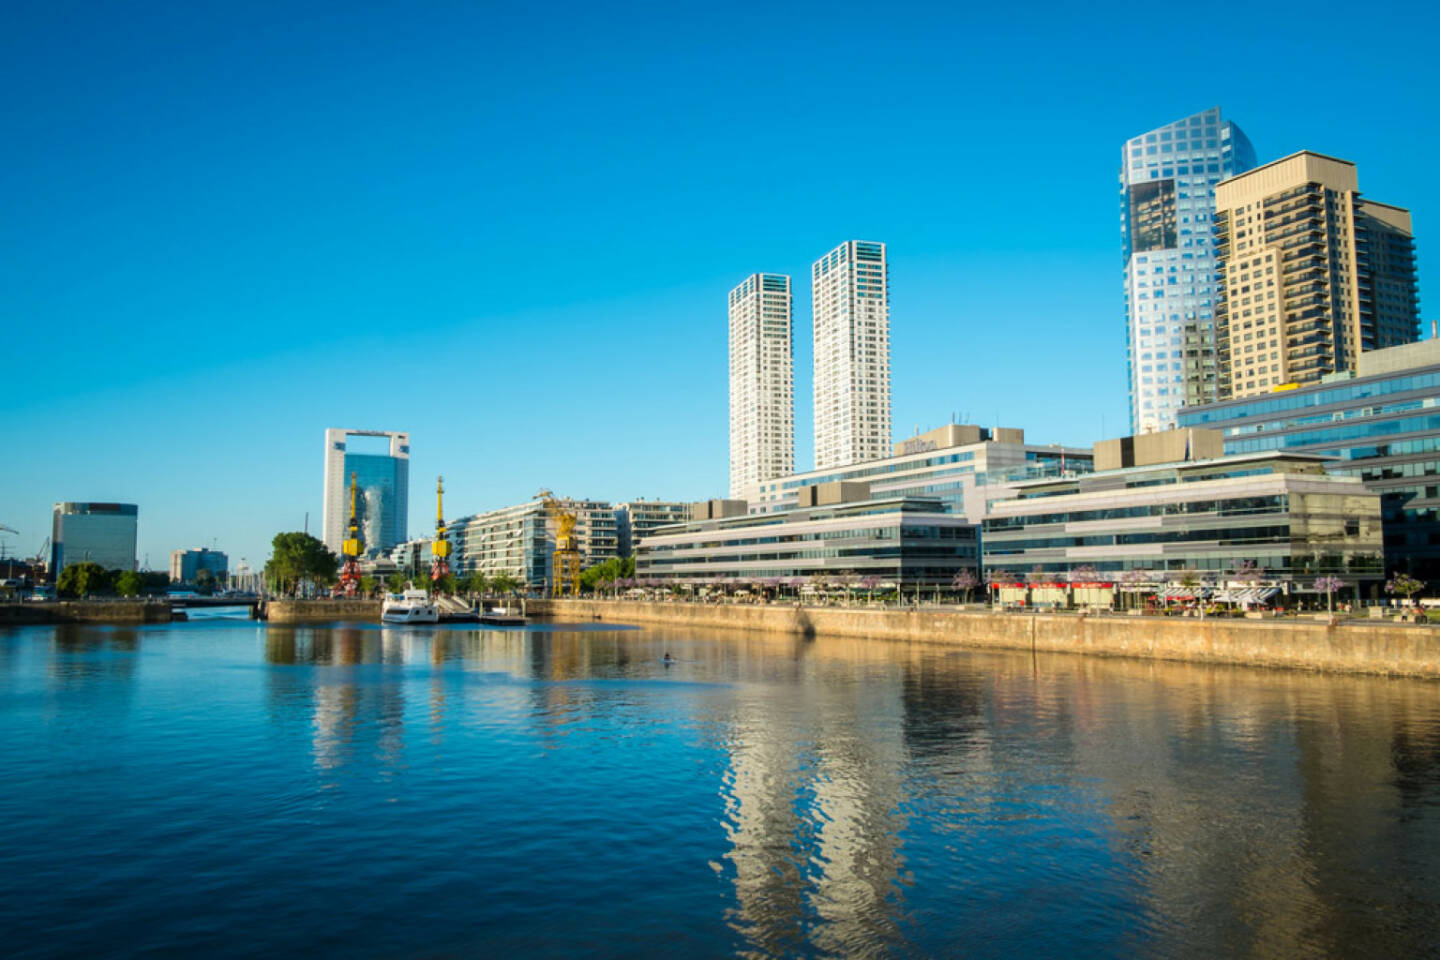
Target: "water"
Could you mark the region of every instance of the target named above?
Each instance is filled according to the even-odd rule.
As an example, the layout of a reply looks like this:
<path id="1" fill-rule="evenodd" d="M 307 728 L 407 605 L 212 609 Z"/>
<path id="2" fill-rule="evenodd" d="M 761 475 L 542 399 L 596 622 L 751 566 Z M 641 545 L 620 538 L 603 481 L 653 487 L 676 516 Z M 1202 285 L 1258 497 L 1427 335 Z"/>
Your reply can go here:
<path id="1" fill-rule="evenodd" d="M 267 627 L 243 621 L 199 620 L 146 628 L 47 627 L 0 630 L 0 936 L 8 957 L 167 954 L 405 956 L 1422 956 L 1440 952 L 1440 684 L 1052 656 L 982 654 L 921 645 L 653 630 Z"/>

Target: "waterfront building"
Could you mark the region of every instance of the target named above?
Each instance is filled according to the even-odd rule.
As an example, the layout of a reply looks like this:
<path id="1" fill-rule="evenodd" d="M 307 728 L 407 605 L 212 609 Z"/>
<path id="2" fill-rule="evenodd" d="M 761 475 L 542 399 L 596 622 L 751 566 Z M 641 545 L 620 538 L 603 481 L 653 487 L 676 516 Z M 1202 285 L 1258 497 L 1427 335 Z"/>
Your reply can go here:
<path id="1" fill-rule="evenodd" d="M 136 570 L 138 506 L 134 504 L 106 502 L 56 502 L 53 507 L 52 534 L 51 575 L 57 578 L 67 564 L 92 562 L 107 570 Z"/>
<path id="2" fill-rule="evenodd" d="M 325 433 L 325 479 L 323 509 L 322 539 L 328 549 L 339 555 L 346 535 L 350 506 L 350 482 L 352 473 L 356 475 L 357 491 L 356 511 L 367 553 L 373 556 L 386 553 L 407 539 L 408 515 L 408 471 L 410 452 L 409 433 L 369 430 L 327 429 Z M 350 448 L 352 438 L 384 438 L 387 448 L 384 453 Z"/>
<path id="3" fill-rule="evenodd" d="M 426 537 L 408 540 L 395 546 L 390 552 L 389 558 L 397 571 L 413 577 L 428 573 L 433 560 L 433 538 Z"/>
<path id="4" fill-rule="evenodd" d="M 1221 581 L 1249 560 L 1268 581 L 1295 581 L 1296 590 L 1311 590 L 1316 576 L 1332 574 L 1373 593 L 1382 577 L 1380 499 L 1357 478 L 1326 474 L 1331 458 L 1306 453 L 1270 452 L 1156 463 L 1132 455 L 1132 465 L 1098 470 L 1085 476 L 1020 483 L 1012 498 L 993 503 L 983 526 L 983 557 L 987 576 L 995 578 L 1000 571 L 1069 581 L 1081 567 L 1093 567 L 1102 579 L 1115 580 L 1127 571 L 1145 571 L 1158 580 L 1180 580 L 1190 572 L 1197 580 Z M 1097 451 L 1097 469 L 1123 459 L 1120 442 Z M 1174 454 L 1162 444 L 1154 452 Z M 1212 450 L 1217 437 L 1202 445 Z"/>
<path id="5" fill-rule="evenodd" d="M 788 275 L 754 273 L 729 293 L 729 339 L 730 487 L 732 496 L 747 485 L 794 472 L 793 321 L 791 279 Z"/>
<path id="6" fill-rule="evenodd" d="M 656 530 L 639 545 L 636 554 L 636 577 L 690 585 L 728 581 L 759 583 L 776 578 L 810 578 L 810 584 L 844 582 L 859 590 L 862 578 L 873 578 L 876 587 L 950 587 L 956 574 L 965 569 L 978 570 L 977 527 L 949 511 L 937 498 L 902 497 L 874 500 L 851 484 L 829 484 L 816 489 L 813 504 L 773 513 L 720 515 Z"/>
<path id="7" fill-rule="evenodd" d="M 458 575 L 478 570 L 488 576 L 503 572 L 515 577 L 528 587 L 541 591 L 551 580 L 556 531 L 542 500 L 531 501 L 460 518 L 447 524 L 452 549 L 451 568 Z M 583 569 L 619 555 L 614 506 L 604 501 L 555 498 L 560 508 L 576 515 L 575 535 Z"/>
<path id="8" fill-rule="evenodd" d="M 690 517 L 690 504 L 686 502 L 661 501 L 638 500 L 617 504 L 614 509 L 618 556 L 633 557 L 635 548 L 649 533 L 659 527 L 687 521 Z"/>
<path id="9" fill-rule="evenodd" d="M 947 510 L 978 525 L 985 515 L 986 501 L 1004 496 L 1010 483 L 1038 477 L 1090 471 L 1093 451 L 1088 447 L 1026 444 L 1021 428 L 988 428 L 967 424 L 950 424 L 893 444 L 887 457 L 841 468 L 819 469 L 763 483 L 749 491 L 749 512 L 764 513 L 794 509 L 807 488 L 830 482 L 866 482 L 872 498 L 881 499 L 911 496 L 938 498 Z"/>
<path id="10" fill-rule="evenodd" d="M 1356 370 L 1329 375 L 1318 384 L 1179 411 L 1180 424 L 1220 431 L 1227 455 L 1282 450 L 1338 457 L 1328 468 L 1328 473 L 1358 477 L 1381 496 L 1386 571 L 1404 570 L 1427 581 L 1440 581 L 1440 339 L 1434 338 L 1359 354 Z"/>
<path id="11" fill-rule="evenodd" d="M 1129 139 L 1122 148 L 1120 180 L 1122 249 L 1124 265 L 1128 391 L 1133 434 L 1173 428 L 1178 407 L 1216 399 L 1216 353 L 1214 311 L 1217 284 L 1212 233 L 1216 183 L 1255 165 L 1255 152 L 1245 134 L 1216 107 Z"/>
<path id="12" fill-rule="evenodd" d="M 875 242 L 847 241 L 816 261 L 812 267 L 813 328 L 814 468 L 829 469 L 887 456 L 891 442 L 891 400 L 887 245 Z M 732 497 L 739 492 L 732 486 Z"/>
<path id="13" fill-rule="evenodd" d="M 204 548 L 178 549 L 171 552 L 169 577 L 173 583 L 194 583 L 201 570 L 208 571 L 218 584 L 224 584 L 228 570 L 228 560 L 225 552 Z"/>
<path id="14" fill-rule="evenodd" d="M 1354 369 L 1362 352 L 1415 341 L 1419 330 L 1418 298 L 1410 214 L 1404 209 L 1361 198 L 1354 163 L 1303 150 L 1225 181 L 1217 186 L 1215 226 L 1219 286 L 1216 306 L 1219 400 L 1263 394 L 1278 385 L 1317 383 L 1327 373 Z"/>

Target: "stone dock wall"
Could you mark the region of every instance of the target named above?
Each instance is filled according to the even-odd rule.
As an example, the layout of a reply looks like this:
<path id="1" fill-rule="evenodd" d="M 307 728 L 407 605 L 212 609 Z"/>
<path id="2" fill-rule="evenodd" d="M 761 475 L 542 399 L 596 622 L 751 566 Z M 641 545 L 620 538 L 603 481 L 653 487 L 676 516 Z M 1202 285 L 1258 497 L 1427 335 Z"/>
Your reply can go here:
<path id="1" fill-rule="evenodd" d="M 91 601 L 79 600 L 41 603 L 12 603 L 0 604 L 0 625 L 16 625 L 62 623 L 87 623 L 124 625 L 137 624 L 166 623 L 171 622 L 171 609 L 168 603 L 161 601 Z"/>
<path id="2" fill-rule="evenodd" d="M 379 623 L 383 601 L 358 599 L 312 599 L 308 600 L 268 600 L 261 606 L 260 617 L 272 623 L 311 623 L 335 621 L 366 621 Z"/>
<path id="3" fill-rule="evenodd" d="M 560 621 L 604 621 L 690 628 L 712 628 L 901 641 L 918 641 L 974 647 L 1290 668 L 1321 671 L 1440 678 L 1440 627 L 1361 621 L 1340 623 L 1223 618 L 1096 616 L 920 609 L 801 608 L 784 605 L 723 605 L 573 600 L 530 600 L 528 613 Z"/>

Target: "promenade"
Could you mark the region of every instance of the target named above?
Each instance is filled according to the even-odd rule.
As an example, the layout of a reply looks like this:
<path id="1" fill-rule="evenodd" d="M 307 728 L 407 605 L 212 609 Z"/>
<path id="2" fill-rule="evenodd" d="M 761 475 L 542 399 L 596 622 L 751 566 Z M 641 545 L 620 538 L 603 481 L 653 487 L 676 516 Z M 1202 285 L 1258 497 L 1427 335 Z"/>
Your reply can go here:
<path id="1" fill-rule="evenodd" d="M 1420 625 L 1358 619 L 1254 619 L 1230 617 L 1129 616 L 1121 614 L 1010 612 L 978 608 L 931 607 L 887 608 L 798 606 L 794 604 L 730 604 L 566 599 L 528 601 L 528 613 L 556 621 L 595 621 L 788 633 L 809 637 L 830 636 L 988 648 L 1282 668 L 1344 673 L 1440 678 L 1440 629 Z"/>

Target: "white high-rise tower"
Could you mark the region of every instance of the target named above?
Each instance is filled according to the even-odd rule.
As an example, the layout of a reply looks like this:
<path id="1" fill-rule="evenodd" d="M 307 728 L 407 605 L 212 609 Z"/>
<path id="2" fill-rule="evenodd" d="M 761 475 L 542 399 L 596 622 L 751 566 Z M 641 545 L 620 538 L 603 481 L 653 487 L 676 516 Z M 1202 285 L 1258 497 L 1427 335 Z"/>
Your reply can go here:
<path id="1" fill-rule="evenodd" d="M 794 473 L 793 335 L 791 279 L 788 275 L 752 274 L 729 293 L 730 413 L 730 496 L 745 499 L 756 483 Z"/>
<path id="2" fill-rule="evenodd" d="M 888 265 L 884 243 L 847 241 L 814 263 L 812 268 L 815 465 L 816 470 L 887 457 L 891 454 L 891 405 L 889 328 Z"/>

